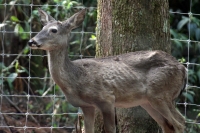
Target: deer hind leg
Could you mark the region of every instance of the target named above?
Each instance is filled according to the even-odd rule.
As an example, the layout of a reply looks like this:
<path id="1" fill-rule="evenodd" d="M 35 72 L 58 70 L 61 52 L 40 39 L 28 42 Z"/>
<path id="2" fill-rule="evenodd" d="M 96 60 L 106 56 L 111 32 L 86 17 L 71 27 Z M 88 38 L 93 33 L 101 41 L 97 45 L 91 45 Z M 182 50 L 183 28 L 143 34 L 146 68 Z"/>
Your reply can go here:
<path id="1" fill-rule="evenodd" d="M 162 129 L 163 133 L 174 133 L 174 130 L 173 126 L 168 124 L 166 119 L 156 110 L 153 108 L 152 107 L 149 103 L 147 103 L 140 106 L 145 109 L 148 113 L 159 125 Z"/>
<path id="2" fill-rule="evenodd" d="M 176 109 L 174 104 L 171 102 L 172 103 L 168 103 L 168 108 L 169 106 L 170 110 L 174 116 L 176 120 L 182 124 L 182 129 L 179 129 L 183 132 L 182 133 L 184 132 L 185 124 L 185 120 L 181 113 Z"/>
<path id="3" fill-rule="evenodd" d="M 164 99 L 155 98 L 151 98 L 147 100 L 149 101 L 150 106 L 159 112 L 167 121 L 166 124 L 171 125 L 172 125 L 174 129 L 174 133 L 183 133 L 184 129 L 184 128 L 181 121 L 180 122 L 180 117 L 177 117 L 177 111 L 175 111 L 175 108 L 173 104 L 168 104 L 173 102 L 171 101 L 166 98 L 163 100 Z"/>
<path id="4" fill-rule="evenodd" d="M 82 110 L 84 115 L 84 127 L 85 133 L 94 133 L 94 122 L 95 108 L 93 107 L 81 107 Z"/>

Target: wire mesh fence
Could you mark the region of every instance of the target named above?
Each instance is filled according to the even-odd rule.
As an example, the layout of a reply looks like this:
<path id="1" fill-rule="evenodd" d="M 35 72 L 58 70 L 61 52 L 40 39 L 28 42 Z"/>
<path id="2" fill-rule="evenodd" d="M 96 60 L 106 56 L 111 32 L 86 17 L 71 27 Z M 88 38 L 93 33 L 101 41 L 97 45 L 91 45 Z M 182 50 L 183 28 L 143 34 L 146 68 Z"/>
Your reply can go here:
<path id="1" fill-rule="evenodd" d="M 50 13 L 54 18 L 63 20 L 79 10 L 86 7 L 88 2 L 78 1 L 43 1 L 33 1 L 17 0 L 13 1 L 9 0 L 0 1 L 1 19 L 1 60 L 1 67 L 0 110 L 0 131 L 13 132 L 39 132 L 37 133 L 46 132 L 70 132 L 74 129 L 74 125 L 77 121 L 77 116 L 81 113 L 79 109 L 74 107 L 66 102 L 63 94 L 51 79 L 45 62 L 46 60 L 46 54 L 40 51 L 31 51 L 27 46 L 27 41 L 37 33 L 41 29 L 39 21 L 37 18 L 37 9 L 41 8 Z M 94 18 L 96 7 L 94 2 L 95 7 L 89 6 L 88 9 L 88 15 L 82 27 L 73 31 L 71 35 L 70 52 L 71 59 L 90 57 L 94 57 L 94 51 L 93 53 L 88 50 L 94 49 L 95 40 L 91 38 L 95 35 L 94 29 L 95 23 Z M 88 27 L 88 23 L 91 23 Z"/>
<path id="2" fill-rule="evenodd" d="M 86 18 L 82 26 L 72 32 L 70 40 L 69 55 L 72 60 L 80 58 L 93 58 L 95 54 L 95 32 L 96 12 L 97 2 L 94 0 L 78 0 L 74 1 L 66 0 L 61 1 L 57 0 L 43 0 L 39 1 L 31 0 L 0 0 L 0 44 L 1 42 L 0 63 L 1 74 L 0 81 L 0 131 L 13 132 L 34 132 L 38 133 L 61 132 L 70 132 L 74 129 L 74 125 L 82 125 L 76 116 L 81 116 L 81 112 L 79 108 L 75 108 L 66 101 L 64 96 L 57 85 L 55 85 L 50 76 L 47 67 L 46 58 L 46 54 L 41 51 L 31 51 L 27 45 L 27 41 L 37 33 L 41 28 L 36 9 L 41 8 L 50 13 L 55 18 L 62 21 L 80 9 L 87 7 L 88 11 Z M 199 92 L 200 88 L 200 61 L 200 12 L 195 12 L 199 10 L 193 10 L 194 5 L 199 3 L 195 0 L 190 0 L 188 6 L 188 11 L 184 12 L 171 8 L 170 12 L 171 18 L 171 28 L 172 54 L 178 58 L 181 62 L 185 64 L 188 70 L 187 85 L 186 90 L 177 102 L 177 107 L 186 118 L 186 132 L 196 132 L 200 131 L 200 122 L 199 118 L 200 114 L 200 103 L 197 102 L 200 98 Z"/>
<path id="3" fill-rule="evenodd" d="M 199 81 L 200 77 L 199 73 L 200 67 L 200 62 L 199 58 L 200 50 L 200 45 L 199 22 L 200 12 L 196 10 L 195 9 L 199 2 L 194 0 L 189 0 L 191 1 L 187 1 L 187 12 L 184 12 L 180 10 L 175 10 L 171 9 L 170 12 L 171 20 L 171 28 L 170 32 L 171 32 L 172 47 L 173 49 L 172 54 L 177 57 L 185 64 L 188 70 L 187 80 L 187 84 L 185 92 L 183 92 L 184 100 L 183 99 L 178 101 L 177 105 L 179 109 L 185 117 L 186 119 L 186 132 L 188 132 L 195 133 L 200 131 L 200 121 L 199 117 L 200 115 L 199 94 L 199 88 L 200 90 Z M 178 21 L 177 25 L 173 27 L 174 21 Z"/>

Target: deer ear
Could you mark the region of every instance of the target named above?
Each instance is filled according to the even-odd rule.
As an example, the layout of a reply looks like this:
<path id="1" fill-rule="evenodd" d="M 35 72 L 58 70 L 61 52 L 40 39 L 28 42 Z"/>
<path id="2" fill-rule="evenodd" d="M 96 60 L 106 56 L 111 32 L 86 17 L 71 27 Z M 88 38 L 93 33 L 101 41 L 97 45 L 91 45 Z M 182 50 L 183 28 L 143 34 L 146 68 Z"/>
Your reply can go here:
<path id="1" fill-rule="evenodd" d="M 46 25 L 49 21 L 55 21 L 55 19 L 44 11 L 42 9 L 38 8 L 38 12 L 40 16 L 40 18 L 42 25 Z"/>
<path id="2" fill-rule="evenodd" d="M 85 15 L 86 13 L 86 9 L 84 9 L 75 14 L 65 21 L 62 22 L 64 26 L 70 29 L 70 30 L 73 29 L 77 28 L 80 24 L 81 25 L 84 20 Z"/>

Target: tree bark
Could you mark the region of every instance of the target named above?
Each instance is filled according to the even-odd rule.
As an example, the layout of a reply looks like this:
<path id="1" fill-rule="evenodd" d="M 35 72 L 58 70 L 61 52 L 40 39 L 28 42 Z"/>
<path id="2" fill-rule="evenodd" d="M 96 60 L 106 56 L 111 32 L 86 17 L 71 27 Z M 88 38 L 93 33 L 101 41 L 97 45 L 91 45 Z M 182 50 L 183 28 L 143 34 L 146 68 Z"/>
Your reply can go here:
<path id="1" fill-rule="evenodd" d="M 146 50 L 162 50 L 169 53 L 171 52 L 170 41 L 169 11 L 168 0 L 116 0 L 98 0 L 98 6 L 97 29 L 96 27 L 97 34 L 96 57 L 103 57 L 111 55 L 116 55 L 133 51 Z M 134 108 L 124 109 L 116 109 L 116 118 L 117 132 L 122 133 L 151 133 L 158 132 L 159 129 L 156 123 L 146 112 L 146 111 L 139 107 Z M 96 120 L 95 127 L 95 133 L 103 132 L 103 126 L 101 120 L 102 119 L 100 115 L 97 115 Z"/>

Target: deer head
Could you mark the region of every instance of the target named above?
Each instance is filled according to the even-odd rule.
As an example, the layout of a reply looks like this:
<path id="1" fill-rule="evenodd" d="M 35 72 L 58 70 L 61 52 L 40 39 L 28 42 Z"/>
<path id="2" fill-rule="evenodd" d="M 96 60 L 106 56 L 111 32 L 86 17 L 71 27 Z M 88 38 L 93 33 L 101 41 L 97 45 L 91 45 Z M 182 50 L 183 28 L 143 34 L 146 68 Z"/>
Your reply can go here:
<path id="1" fill-rule="evenodd" d="M 40 49 L 50 51 L 54 49 L 60 48 L 64 46 L 65 48 L 66 46 L 66 44 L 68 41 L 71 30 L 79 26 L 83 22 L 86 11 L 86 9 L 84 9 L 70 17 L 70 18 L 64 21 L 58 21 L 44 11 L 40 9 L 38 9 L 38 10 L 43 28 L 36 36 L 29 40 L 28 45 L 33 49 Z"/>

